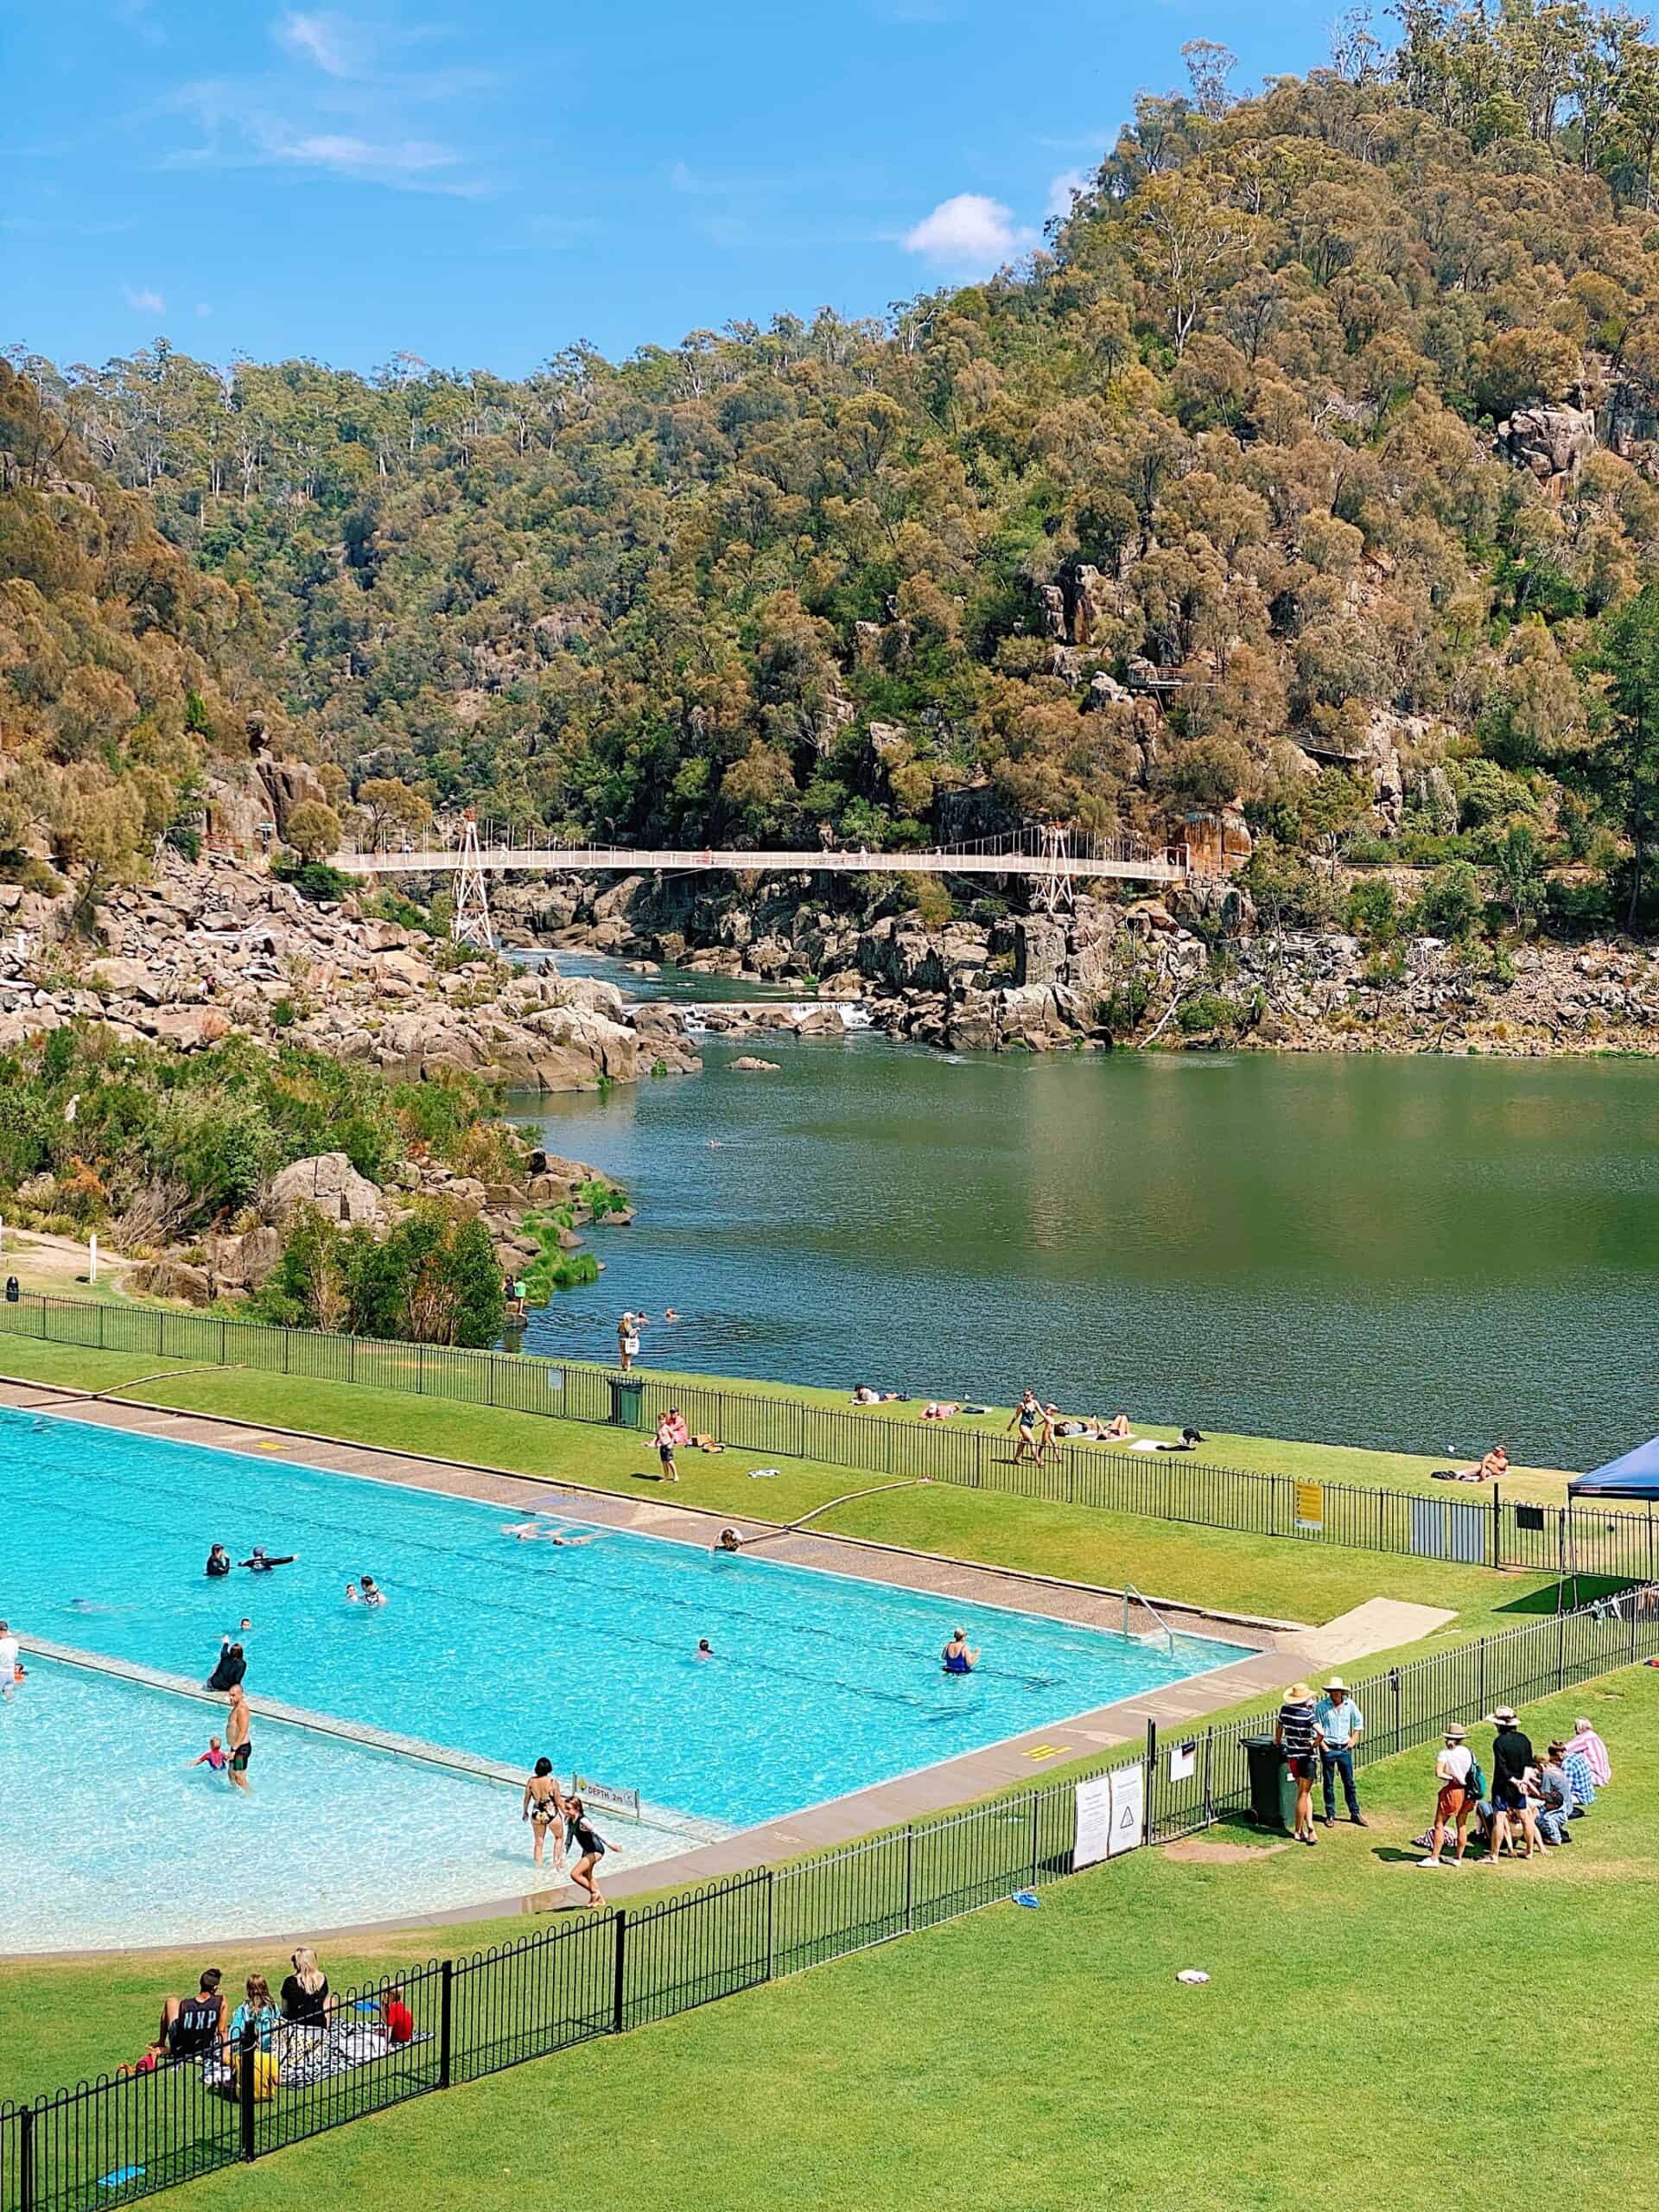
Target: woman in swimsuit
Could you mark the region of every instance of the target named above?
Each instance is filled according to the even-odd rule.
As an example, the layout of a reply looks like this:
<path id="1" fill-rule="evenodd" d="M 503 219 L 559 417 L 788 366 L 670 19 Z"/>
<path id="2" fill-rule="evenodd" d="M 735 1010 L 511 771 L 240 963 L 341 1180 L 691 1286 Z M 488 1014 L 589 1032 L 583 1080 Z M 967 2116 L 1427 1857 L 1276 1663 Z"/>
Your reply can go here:
<path id="1" fill-rule="evenodd" d="M 571 1882 L 586 1893 L 589 1905 L 598 1906 L 605 1903 L 598 1886 L 595 1871 L 599 1859 L 607 1853 L 607 1846 L 588 1821 L 581 1796 L 574 1796 L 566 1802 L 565 1811 L 568 1836 L 573 1848 L 581 1853 L 570 1872 Z"/>
<path id="2" fill-rule="evenodd" d="M 531 1822 L 533 1829 L 533 1864 L 542 1866 L 544 1847 L 550 1831 L 556 1873 L 563 1872 L 564 1823 L 569 1815 L 549 1758 L 538 1758 L 532 1775 L 525 1783 L 521 1818 Z"/>
<path id="3" fill-rule="evenodd" d="M 1015 1465 L 1028 1455 L 1035 1462 L 1039 1462 L 1040 1456 L 1036 1443 L 1036 1431 L 1041 1417 L 1041 1410 L 1033 1391 L 1027 1387 L 1008 1425 L 1008 1431 L 1018 1430 L 1018 1439 L 1014 1457 Z"/>

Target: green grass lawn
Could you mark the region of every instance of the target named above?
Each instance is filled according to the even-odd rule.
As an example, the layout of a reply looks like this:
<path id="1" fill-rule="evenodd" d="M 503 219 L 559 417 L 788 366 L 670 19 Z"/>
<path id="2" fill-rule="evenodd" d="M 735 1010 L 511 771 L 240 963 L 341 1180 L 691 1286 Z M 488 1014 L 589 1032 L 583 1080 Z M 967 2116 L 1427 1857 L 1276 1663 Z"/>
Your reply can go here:
<path id="1" fill-rule="evenodd" d="M 1237 1533 L 935 1484 L 882 1490 L 835 1508 L 813 1522 L 820 1529 L 1116 1588 L 1129 1581 L 1147 1594 L 1230 1611 L 1300 1621 L 1324 1621 L 1376 1595 L 1408 1599 L 1454 1611 L 1459 1636 L 1507 1624 L 1552 1585 L 1548 1577 L 1498 1575 L 1481 1569 L 1285 1538 Z M 638 1496 L 660 1494 L 648 1436 L 438 1399 L 242 1370 L 185 1371 L 190 1364 L 130 1353 L 101 1352 L 9 1336 L 0 1339 L 0 1373 L 101 1389 L 148 1375 L 141 1396 L 155 1402 L 491 1466 Z M 685 1452 L 674 1503 L 786 1522 L 850 1491 L 869 1491 L 884 1478 L 808 1460 L 779 1459 L 776 1479 L 751 1480 L 757 1455 L 729 1451 L 716 1457 Z"/>
<path id="2" fill-rule="evenodd" d="M 1587 1710 L 1610 1741 L 1617 1780 L 1568 1849 L 1527 1864 L 1422 1873 L 1409 1847 L 1431 1802 L 1432 1748 L 1403 1755 L 1362 1777 L 1371 1828 L 1323 1831 L 1318 1850 L 1252 1848 L 1231 1863 L 1150 1851 L 1046 1889 L 1038 1912 L 1007 1905 L 685 2016 L 430 2098 L 194 2185 L 186 2202 L 217 2212 L 283 2212 L 353 2199 L 374 2207 L 421 2200 L 504 2212 L 547 2187 L 620 2198 L 637 2212 L 766 2212 L 798 2193 L 836 2212 L 942 2204 L 961 2212 L 1068 2212 L 1093 2202 L 1147 2208 L 1338 2206 L 1405 2212 L 1570 2145 L 1575 2205 L 1639 2206 L 1652 2196 L 1651 2103 L 1645 2024 L 1653 2004 L 1650 1946 L 1632 1937 L 1659 1908 L 1659 1672 L 1635 1669 L 1527 1711 L 1535 1742 Z M 5 1977 L 1 2093 L 129 2055 L 141 2044 L 161 1993 L 184 1986 L 195 1960 L 11 1973 Z M 393 1962 L 391 1948 L 326 1960 L 337 1983 Z M 1242 1826 L 1212 1830 L 1201 1847 L 1261 1841 Z M 1197 1989 L 1174 1980 L 1188 1966 L 1213 1977 Z"/>

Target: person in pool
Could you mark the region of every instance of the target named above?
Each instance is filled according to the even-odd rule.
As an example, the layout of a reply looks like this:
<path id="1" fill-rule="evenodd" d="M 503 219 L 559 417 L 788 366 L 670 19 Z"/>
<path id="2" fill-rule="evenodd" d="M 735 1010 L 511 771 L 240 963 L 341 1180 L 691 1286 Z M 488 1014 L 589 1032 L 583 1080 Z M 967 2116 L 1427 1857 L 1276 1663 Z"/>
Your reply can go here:
<path id="1" fill-rule="evenodd" d="M 734 1554 L 741 1550 L 741 1540 L 735 1528 L 728 1526 L 722 1529 L 713 1548 L 716 1554 Z"/>
<path id="2" fill-rule="evenodd" d="M 979 1662 L 980 1652 L 979 1648 L 969 1649 L 965 1630 L 959 1626 L 953 1632 L 952 1637 L 942 1650 L 941 1660 L 944 1671 L 954 1675 L 966 1675 L 971 1673 Z"/>
<path id="3" fill-rule="evenodd" d="M 712 1660 L 715 1656 L 709 1638 L 704 1637 L 699 1639 L 695 1656 L 697 1661 Z"/>
<path id="4" fill-rule="evenodd" d="M 360 1600 L 365 1606 L 375 1607 L 384 1606 L 386 1602 L 385 1594 L 371 1574 L 364 1573 L 360 1578 Z"/>
<path id="5" fill-rule="evenodd" d="M 243 1567 L 258 1573 L 268 1572 L 283 1564 L 295 1563 L 298 1555 L 269 1555 L 263 1546 L 255 1545 L 250 1557 L 238 1563 Z"/>
<path id="6" fill-rule="evenodd" d="M 540 1757 L 524 1786 L 521 1817 L 533 1826 L 533 1864 L 542 1866 L 545 1844 L 551 1835 L 556 1874 L 563 1872 L 564 1823 L 569 1815 L 550 1758 Z"/>
<path id="7" fill-rule="evenodd" d="M 570 1879 L 575 1886 L 583 1891 L 590 1905 L 599 1906 L 604 1904 L 596 1877 L 597 1864 L 609 1847 L 588 1821 L 581 1796 L 573 1796 L 566 1801 L 565 1811 L 567 1838 L 572 1848 L 580 1854 L 575 1866 L 570 1870 Z"/>
<path id="8" fill-rule="evenodd" d="M 228 1761 L 219 1737 L 213 1734 L 207 1750 L 190 1764 L 193 1768 L 207 1764 L 214 1774 L 228 1774 Z"/>
<path id="9" fill-rule="evenodd" d="M 246 1672 L 246 1659 L 244 1645 L 239 1642 L 234 1642 L 227 1636 L 222 1639 L 219 1657 L 205 1686 L 211 1690 L 223 1692 L 235 1690 L 244 1682 Z"/>
<path id="10" fill-rule="evenodd" d="M 226 1548 L 221 1543 L 215 1542 L 212 1546 L 206 1563 L 205 1573 L 210 1578 L 217 1579 L 229 1574 L 232 1570 L 232 1562 Z"/>

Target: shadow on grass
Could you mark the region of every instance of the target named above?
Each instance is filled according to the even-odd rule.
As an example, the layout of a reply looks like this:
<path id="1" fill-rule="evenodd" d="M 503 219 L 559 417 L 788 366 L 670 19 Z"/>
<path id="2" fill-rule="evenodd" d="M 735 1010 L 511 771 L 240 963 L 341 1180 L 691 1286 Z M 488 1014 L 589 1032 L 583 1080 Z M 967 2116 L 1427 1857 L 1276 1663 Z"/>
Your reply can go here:
<path id="1" fill-rule="evenodd" d="M 1509 1603 L 1493 1609 L 1497 1614 L 1531 1617 L 1552 1615 L 1560 1611 L 1568 1611 L 1634 1586 L 1629 1578 L 1581 1574 L 1553 1581 L 1520 1595 Z"/>

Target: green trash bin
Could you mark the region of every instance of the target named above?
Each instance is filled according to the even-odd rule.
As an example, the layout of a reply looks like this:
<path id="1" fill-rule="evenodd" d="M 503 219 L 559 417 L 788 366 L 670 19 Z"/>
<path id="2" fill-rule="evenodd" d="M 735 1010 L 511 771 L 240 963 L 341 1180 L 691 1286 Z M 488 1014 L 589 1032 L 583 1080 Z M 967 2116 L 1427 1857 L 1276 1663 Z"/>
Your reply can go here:
<path id="1" fill-rule="evenodd" d="M 1243 1738 L 1249 1773 L 1251 1817 L 1262 1827 L 1290 1828 L 1294 1823 L 1295 1788 L 1281 1748 L 1272 1736 L 1256 1735 Z"/>
<path id="2" fill-rule="evenodd" d="M 643 1403 L 644 1382 L 628 1376 L 610 1377 L 612 1408 L 611 1420 L 613 1425 L 639 1429 L 644 1426 Z"/>

